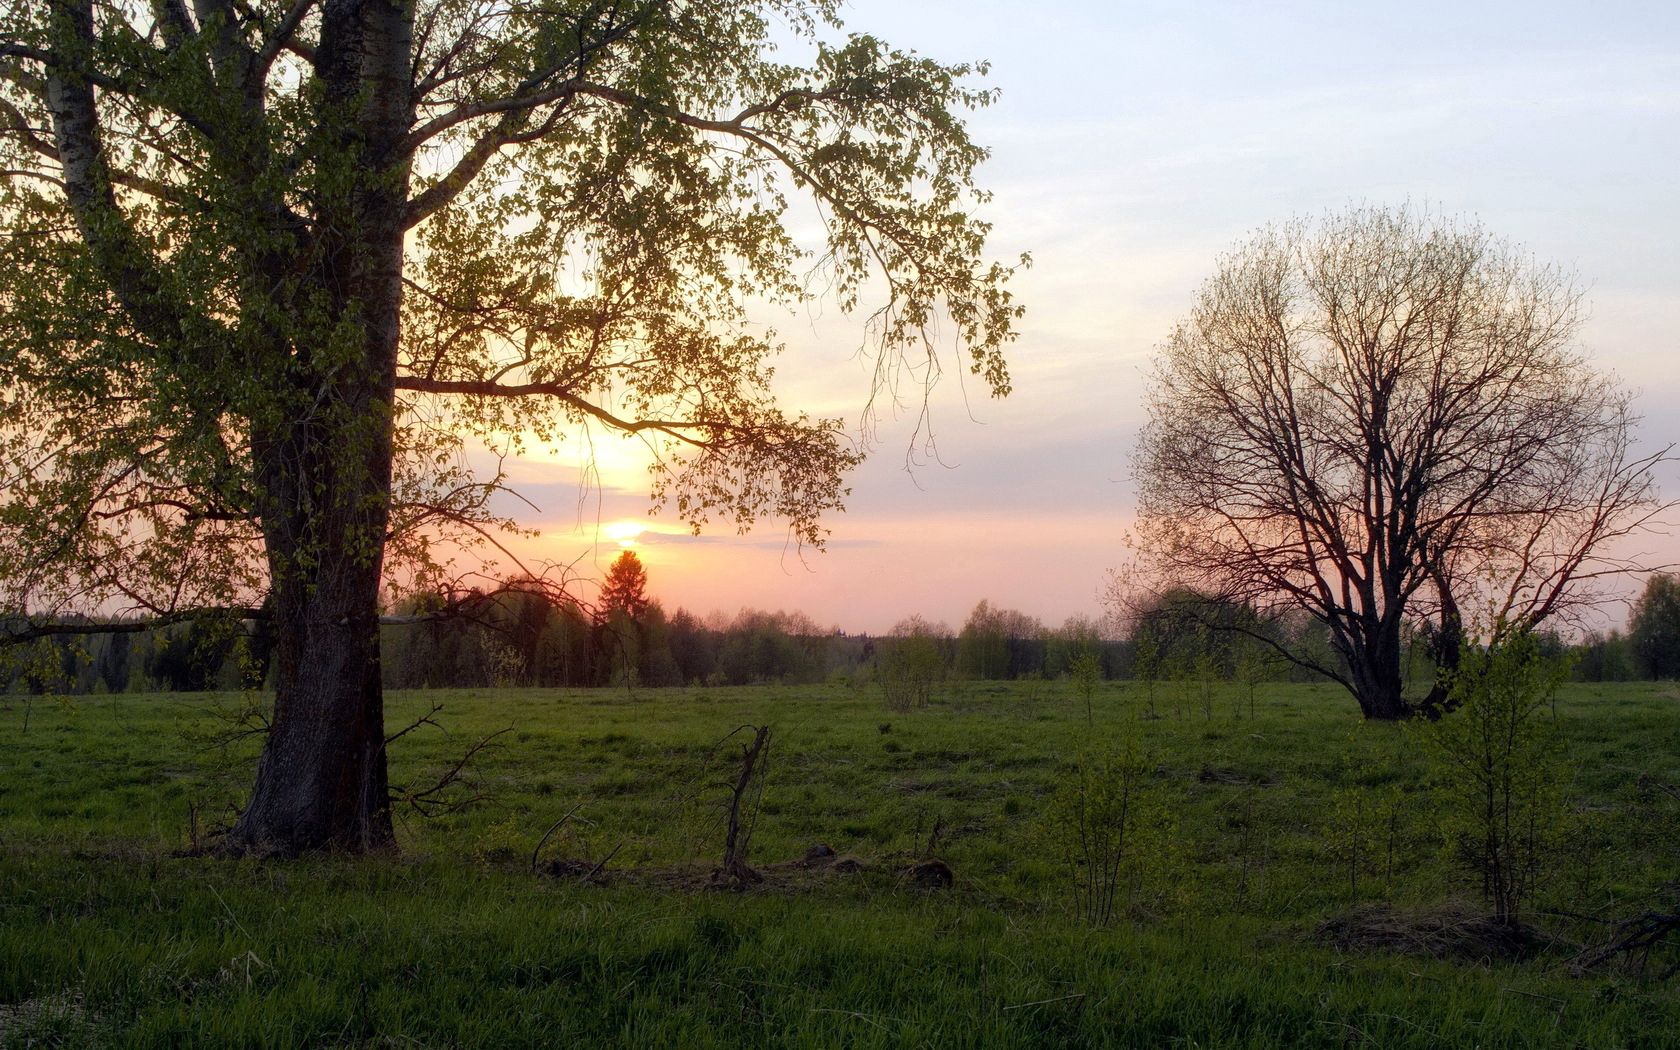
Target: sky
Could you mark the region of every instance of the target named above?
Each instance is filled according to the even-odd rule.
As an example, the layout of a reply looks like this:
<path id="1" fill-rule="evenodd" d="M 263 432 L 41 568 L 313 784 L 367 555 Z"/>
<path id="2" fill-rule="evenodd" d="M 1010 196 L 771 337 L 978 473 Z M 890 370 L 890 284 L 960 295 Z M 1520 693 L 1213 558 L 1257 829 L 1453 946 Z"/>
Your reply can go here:
<path id="1" fill-rule="evenodd" d="M 823 625 L 878 633 L 912 612 L 958 627 L 981 598 L 1057 624 L 1074 615 L 1101 616 L 1105 574 L 1124 563 L 1133 506 L 1129 458 L 1142 418 L 1143 381 L 1151 356 L 1223 253 L 1259 226 L 1361 204 L 1412 204 L 1478 221 L 1544 260 L 1574 269 L 1589 296 L 1580 345 L 1639 394 L 1647 443 L 1680 437 L 1680 5 L 1669 3 L 1202 3 L 992 2 L 856 0 L 845 9 L 846 26 L 947 62 L 986 58 L 1002 101 L 970 118 L 971 136 L 994 151 L 979 178 L 996 196 L 981 214 L 994 224 L 991 256 L 1004 260 L 1030 250 L 1035 263 L 1012 287 L 1028 310 L 1010 357 L 1014 393 L 999 402 L 950 367 L 931 401 L 938 460 L 917 454 L 913 413 L 884 423 L 823 552 L 797 550 L 774 521 L 740 537 L 725 529 L 692 538 L 679 523 L 648 517 L 647 477 L 632 445 L 597 443 L 599 484 L 579 490 L 579 449 L 511 465 L 513 482 L 535 506 L 519 516 L 542 534 L 518 549 L 599 577 L 625 543 L 648 565 L 650 591 L 668 607 L 731 614 L 743 608 L 803 610 Z M 821 303 L 777 325 L 789 348 L 777 367 L 783 406 L 859 418 L 870 380 L 857 354 L 862 328 Z M 1680 496 L 1680 476 L 1661 477 L 1666 494 Z"/>

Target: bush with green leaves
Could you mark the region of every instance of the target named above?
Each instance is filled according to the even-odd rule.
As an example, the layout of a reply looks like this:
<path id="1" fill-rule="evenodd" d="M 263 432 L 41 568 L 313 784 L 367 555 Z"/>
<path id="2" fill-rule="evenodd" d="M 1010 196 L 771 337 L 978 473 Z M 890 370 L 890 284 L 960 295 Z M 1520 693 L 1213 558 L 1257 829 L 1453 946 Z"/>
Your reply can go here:
<path id="1" fill-rule="evenodd" d="M 1142 907 L 1171 856 L 1168 813 L 1153 775 L 1153 768 L 1134 741 L 1128 741 L 1122 750 L 1102 755 L 1080 754 L 1076 767 L 1053 796 L 1045 825 L 1056 859 L 1066 867 L 1067 905 L 1076 918 L 1093 927 L 1107 926 L 1122 914 Z"/>
<path id="2" fill-rule="evenodd" d="M 1561 784 L 1566 776 L 1550 702 L 1566 671 L 1561 660 L 1546 657 L 1533 633 L 1523 631 L 1494 646 L 1468 651 L 1454 676 L 1451 696 L 1457 708 L 1426 729 L 1436 757 L 1441 819 L 1447 842 L 1455 858 L 1477 877 L 1498 922 L 1515 927 L 1535 890 L 1564 818 Z"/>
<path id="3" fill-rule="evenodd" d="M 1394 896 L 1397 872 L 1406 867 L 1413 840 L 1413 822 L 1408 797 L 1393 778 L 1393 771 L 1373 750 L 1361 731 L 1371 727 L 1361 725 L 1348 736 L 1337 779 L 1339 785 L 1331 792 L 1324 830 L 1325 843 L 1338 880 L 1344 880 L 1350 900 L 1358 901 L 1373 891 L 1385 900 Z"/>
<path id="4" fill-rule="evenodd" d="M 888 707 L 900 711 L 927 705 L 931 700 L 933 688 L 946 678 L 946 662 L 940 646 L 942 632 L 920 616 L 912 616 L 896 625 L 890 637 L 881 639 L 877 644 L 876 675 Z"/>

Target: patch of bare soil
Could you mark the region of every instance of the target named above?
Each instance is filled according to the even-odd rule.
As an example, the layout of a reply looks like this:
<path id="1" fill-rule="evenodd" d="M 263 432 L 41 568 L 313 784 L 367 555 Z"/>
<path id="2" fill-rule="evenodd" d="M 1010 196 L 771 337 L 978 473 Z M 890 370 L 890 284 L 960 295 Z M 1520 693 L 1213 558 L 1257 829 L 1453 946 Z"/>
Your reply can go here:
<path id="1" fill-rule="evenodd" d="M 912 882 L 926 889 L 942 889 L 949 888 L 954 884 L 955 878 L 954 873 L 948 864 L 939 859 L 927 859 L 912 865 L 907 873 Z"/>
<path id="2" fill-rule="evenodd" d="M 555 879 L 574 879 L 591 882 L 598 885 L 605 885 L 607 881 L 604 863 L 574 858 L 559 858 L 544 863 L 537 869 L 539 873 Z"/>
<path id="3" fill-rule="evenodd" d="M 1526 959 L 1552 945 L 1553 941 L 1542 932 L 1530 926 L 1501 924 L 1487 915 L 1460 906 L 1422 911 L 1399 911 L 1386 904 L 1360 906 L 1321 923 L 1313 932 L 1312 940 L 1345 952 L 1392 952 L 1433 958 L 1485 961 Z"/>
<path id="4" fill-rule="evenodd" d="M 835 850 L 826 843 L 819 842 L 810 847 L 803 856 L 800 863 L 807 867 L 824 866 L 832 864 L 837 855 Z"/>

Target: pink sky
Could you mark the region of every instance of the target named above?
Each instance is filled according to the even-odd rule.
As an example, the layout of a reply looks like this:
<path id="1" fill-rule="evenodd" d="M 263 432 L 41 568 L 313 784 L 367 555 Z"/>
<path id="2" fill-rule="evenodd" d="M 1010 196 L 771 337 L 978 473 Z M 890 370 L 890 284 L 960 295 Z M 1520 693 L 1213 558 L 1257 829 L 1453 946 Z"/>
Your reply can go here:
<path id="1" fill-rule="evenodd" d="M 577 451 L 515 465 L 517 486 L 542 509 L 519 516 L 545 533 L 531 553 L 602 573 L 619 548 L 595 526 L 627 519 L 649 525 L 637 546 L 662 601 L 698 612 L 794 607 L 847 630 L 882 630 L 910 612 L 958 625 L 982 597 L 1056 624 L 1072 614 L 1097 615 L 1104 573 L 1123 562 L 1131 502 L 1129 453 L 1141 419 L 1142 376 L 1151 352 L 1225 249 L 1257 225 L 1360 203 L 1422 202 L 1441 212 L 1470 215 L 1543 258 L 1577 268 L 1593 306 L 1582 344 L 1641 393 L 1651 442 L 1679 435 L 1680 209 L 1673 190 L 1680 159 L 1680 16 L 1670 4 L 1483 4 L 1041 4 L 860 1 L 847 7 L 847 25 L 945 60 L 989 57 L 1004 101 L 972 118 L 972 134 L 995 151 L 982 179 L 997 195 L 984 214 L 995 223 L 994 257 L 1033 251 L 1036 264 L 1016 288 L 1029 312 L 1011 357 L 1015 392 L 1008 400 L 968 402 L 952 366 L 932 403 L 942 462 L 905 471 L 912 419 L 884 426 L 872 458 L 853 478 L 847 514 L 834 517 L 828 553 L 797 553 L 772 521 L 745 537 L 717 531 L 696 539 L 647 515 L 646 478 L 634 456 L 608 448 L 600 487 L 579 497 Z M 772 319 L 790 346 L 778 369 L 783 406 L 856 419 L 868 393 L 868 374 L 855 356 L 862 330 L 822 302 L 800 316 Z"/>

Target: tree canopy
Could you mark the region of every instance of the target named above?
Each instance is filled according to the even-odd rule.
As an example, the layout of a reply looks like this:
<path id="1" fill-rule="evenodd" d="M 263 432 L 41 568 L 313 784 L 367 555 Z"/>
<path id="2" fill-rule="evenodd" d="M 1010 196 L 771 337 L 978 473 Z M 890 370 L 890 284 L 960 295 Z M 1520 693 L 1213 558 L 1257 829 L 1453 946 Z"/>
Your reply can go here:
<path id="1" fill-rule="evenodd" d="M 1225 257 L 1161 349 L 1147 395 L 1148 421 L 1133 465 L 1139 490 L 1138 548 L 1152 578 L 1271 611 L 1302 609 L 1328 628 L 1338 659 L 1330 664 L 1292 650 L 1290 655 L 1347 686 L 1370 717 L 1393 718 L 1439 702 L 1443 693 L 1406 697 L 1401 659 L 1407 631 L 1421 628 L 1441 664 L 1452 666 L 1468 619 L 1492 634 L 1527 628 L 1596 600 L 1595 579 L 1627 570 L 1614 543 L 1645 528 L 1661 508 L 1651 471 L 1668 453 L 1637 450 L 1631 396 L 1574 347 L 1582 297 L 1570 277 L 1473 225 L 1405 209 L 1361 209 L 1263 230 Z"/>
<path id="2" fill-rule="evenodd" d="M 1668 573 L 1655 573 L 1647 579 L 1644 589 L 1632 608 L 1628 628 L 1628 638 L 1634 659 L 1642 675 L 1655 679 L 1680 679 L 1680 580 Z"/>
<path id="3" fill-rule="evenodd" d="M 169 620 L 221 608 L 275 623 L 276 709 L 255 794 L 231 842 L 258 851 L 388 843 L 377 607 L 383 586 L 447 592 L 459 584 L 445 541 L 491 546 L 512 523 L 492 502 L 505 477 L 473 470 L 475 446 L 506 454 L 579 437 L 580 428 L 638 437 L 656 454 L 651 497 L 697 529 L 715 518 L 741 528 L 769 516 L 818 546 L 860 453 L 837 421 L 783 410 L 768 386 L 779 343 L 752 312 L 825 293 L 866 315 L 879 384 L 891 385 L 906 363 L 958 352 L 994 395 L 1010 389 L 1002 352 L 1019 314 L 1004 265 L 986 261 L 974 169 L 987 152 L 968 138 L 960 114 L 994 97 L 971 83 L 983 66 L 938 64 L 865 35 L 841 36 L 836 0 L 416 0 L 154 0 L 53 0 L 0 11 L 0 559 L 0 605 L 14 638 L 55 630 L 68 613 L 122 610 Z M 795 237 L 799 207 L 815 216 L 820 242 Z"/>
<path id="4" fill-rule="evenodd" d="M 612 611 L 620 611 L 635 621 L 648 609 L 651 599 L 646 595 L 647 573 L 638 556 L 632 551 L 624 549 L 614 561 L 602 585 L 598 603 L 600 612 L 604 615 Z"/>

